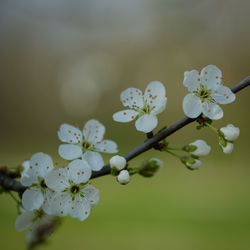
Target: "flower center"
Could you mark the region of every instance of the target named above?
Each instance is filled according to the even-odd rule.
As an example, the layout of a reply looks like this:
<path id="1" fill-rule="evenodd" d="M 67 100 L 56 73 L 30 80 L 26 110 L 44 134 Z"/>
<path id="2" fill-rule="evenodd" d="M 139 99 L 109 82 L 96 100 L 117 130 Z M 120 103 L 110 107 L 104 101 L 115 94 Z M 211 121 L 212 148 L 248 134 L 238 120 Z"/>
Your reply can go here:
<path id="1" fill-rule="evenodd" d="M 47 186 L 44 179 L 41 179 L 40 182 L 40 186 L 42 189 L 46 189 L 47 187 Z"/>
<path id="2" fill-rule="evenodd" d="M 83 141 L 82 145 L 82 149 L 85 150 L 89 149 L 91 146 L 91 144 L 87 141 Z"/>
<path id="3" fill-rule="evenodd" d="M 72 187 L 71 185 L 70 191 L 72 194 L 76 194 L 80 191 L 80 187 L 77 185 L 73 185 Z"/>
<path id="4" fill-rule="evenodd" d="M 42 218 L 44 216 L 44 212 L 41 208 L 40 210 L 36 210 L 35 213 L 35 219 Z"/>

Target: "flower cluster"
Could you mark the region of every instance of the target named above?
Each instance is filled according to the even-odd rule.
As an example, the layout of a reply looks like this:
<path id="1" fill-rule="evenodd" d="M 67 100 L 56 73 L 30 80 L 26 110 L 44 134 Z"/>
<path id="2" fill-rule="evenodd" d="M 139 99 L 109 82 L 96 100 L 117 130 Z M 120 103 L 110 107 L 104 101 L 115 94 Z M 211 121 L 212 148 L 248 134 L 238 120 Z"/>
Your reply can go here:
<path id="1" fill-rule="evenodd" d="M 27 187 L 22 196 L 23 211 L 16 220 L 15 226 L 18 231 L 28 228 L 27 235 L 27 243 L 35 240 L 40 227 L 52 222 L 58 217 L 69 215 L 82 221 L 90 215 L 92 207 L 99 203 L 99 191 L 89 183 L 93 171 L 100 171 L 104 165 L 101 153 L 113 154 L 118 152 L 117 145 L 114 141 L 105 139 L 105 127 L 97 120 L 91 119 L 84 125 L 82 130 L 75 126 L 64 124 L 59 127 L 58 136 L 62 143 L 59 147 L 58 152 L 63 159 L 70 161 L 67 165 L 60 168 L 54 166 L 52 158 L 48 155 L 40 152 L 33 155 L 30 160 L 23 163 L 23 170 L 21 174 L 21 184 Z M 191 118 L 199 118 L 200 125 L 196 128 L 209 127 L 219 135 L 219 144 L 225 154 L 232 153 L 235 140 L 239 137 L 240 129 L 230 124 L 218 130 L 211 125 L 213 120 L 217 120 L 223 117 L 223 112 L 219 105 L 233 102 L 235 98 L 234 93 L 222 84 L 222 73 L 215 65 L 208 65 L 199 72 L 195 70 L 185 72 L 183 84 L 191 92 L 184 97 L 183 104 L 184 113 Z M 158 123 L 157 115 L 164 111 L 167 101 L 165 86 L 160 82 L 154 81 L 149 83 L 144 92 L 136 88 L 128 88 L 122 92 L 120 98 L 123 104 L 127 109 L 113 114 L 113 119 L 118 122 L 129 122 L 135 120 L 135 126 L 137 130 L 146 133 L 151 136 Z M 167 152 L 181 160 L 189 170 L 198 170 L 202 164 L 200 158 L 210 154 L 211 148 L 204 140 L 199 139 L 181 148 L 170 148 L 166 140 L 154 144 L 155 149 Z M 141 167 L 133 168 L 129 167 L 125 157 L 115 155 L 110 160 L 111 175 L 116 176 L 118 182 L 123 185 L 128 184 L 132 175 L 137 174 L 146 177 L 152 177 L 164 163 L 160 159 L 152 158 L 142 163 Z M 173 150 L 185 151 L 185 156 L 181 156 L 173 152 Z"/>

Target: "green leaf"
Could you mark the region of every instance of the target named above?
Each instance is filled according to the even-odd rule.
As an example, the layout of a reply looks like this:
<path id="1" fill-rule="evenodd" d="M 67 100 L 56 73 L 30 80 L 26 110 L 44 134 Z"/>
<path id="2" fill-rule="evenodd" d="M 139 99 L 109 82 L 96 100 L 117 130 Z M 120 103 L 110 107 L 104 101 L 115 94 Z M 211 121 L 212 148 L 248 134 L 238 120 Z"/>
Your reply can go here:
<path id="1" fill-rule="evenodd" d="M 114 166 L 111 170 L 111 175 L 114 176 L 118 176 L 119 174 L 119 172 Z"/>

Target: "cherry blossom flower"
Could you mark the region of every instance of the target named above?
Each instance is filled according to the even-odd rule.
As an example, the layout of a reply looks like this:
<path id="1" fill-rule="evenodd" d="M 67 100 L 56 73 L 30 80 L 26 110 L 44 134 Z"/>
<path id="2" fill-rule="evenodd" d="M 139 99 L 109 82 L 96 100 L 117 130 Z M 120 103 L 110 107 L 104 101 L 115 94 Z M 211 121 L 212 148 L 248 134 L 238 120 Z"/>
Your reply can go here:
<path id="1" fill-rule="evenodd" d="M 117 177 L 117 180 L 120 184 L 125 185 L 129 183 L 130 181 L 130 176 L 128 171 L 126 170 L 122 170 Z"/>
<path id="2" fill-rule="evenodd" d="M 125 167 L 127 163 L 125 158 L 121 156 L 117 155 L 115 156 L 113 156 L 110 160 L 110 166 L 111 168 L 115 168 L 119 171 L 125 168 Z"/>
<path id="3" fill-rule="evenodd" d="M 97 204 L 99 200 L 99 191 L 95 188 L 88 184 L 91 174 L 91 169 L 88 164 L 85 160 L 76 159 L 70 163 L 67 167 L 63 168 L 59 168 L 49 173 L 46 177 L 46 182 L 48 186 L 56 192 L 48 199 L 46 213 L 51 214 L 57 216 L 65 216 L 69 214 L 73 217 L 77 218 L 81 221 L 87 218 L 91 211 L 91 207 Z"/>
<path id="4" fill-rule="evenodd" d="M 21 175 L 21 184 L 28 187 L 25 191 L 22 196 L 22 203 L 25 209 L 29 211 L 33 210 L 38 209 L 42 206 L 47 195 L 52 191 L 48 189 L 44 179 L 47 174 L 54 168 L 52 158 L 48 155 L 40 152 L 33 155 L 30 160 L 23 163 L 24 169 Z"/>
<path id="5" fill-rule="evenodd" d="M 234 141 L 238 138 L 240 133 L 240 129 L 231 124 L 229 124 L 225 127 L 220 128 L 220 131 L 224 134 L 224 138 L 228 141 Z"/>
<path id="6" fill-rule="evenodd" d="M 223 118 L 223 111 L 218 104 L 227 104 L 233 102 L 235 99 L 235 94 L 227 87 L 223 86 L 222 81 L 222 74 L 220 69 L 213 65 L 209 65 L 204 67 L 200 73 L 196 70 L 188 71 L 184 73 L 184 79 L 183 83 L 188 89 L 191 93 L 187 94 L 184 98 L 183 103 L 183 108 L 184 112 L 188 117 L 192 118 L 196 118 L 202 113 L 209 118 L 213 120 L 217 120 Z"/>
<path id="7" fill-rule="evenodd" d="M 113 154 L 118 152 L 117 145 L 114 141 L 108 140 L 103 139 L 105 132 L 105 128 L 99 121 L 92 119 L 87 122 L 84 127 L 83 131 L 71 125 L 67 124 L 62 124 L 58 132 L 58 136 L 61 141 L 69 144 L 63 144 L 59 146 L 59 155 L 63 158 L 67 160 L 71 160 L 76 159 L 81 157 L 88 162 L 93 171 L 98 171 L 104 166 L 104 162 L 102 157 L 99 152 L 104 153 L 109 153 Z"/>
<path id="8" fill-rule="evenodd" d="M 198 139 L 200 140 L 197 140 L 189 144 L 189 145 L 194 146 L 196 147 L 194 151 L 190 151 L 191 153 L 192 154 L 199 157 L 208 155 L 210 153 L 211 149 L 211 148 L 204 140 Z"/>
<path id="9" fill-rule="evenodd" d="M 144 92 L 136 88 L 128 88 L 122 92 L 120 98 L 122 103 L 125 107 L 129 107 L 129 109 L 117 112 L 113 115 L 113 119 L 118 122 L 123 122 L 123 123 L 132 121 L 136 119 L 135 125 L 137 130 L 146 133 L 150 132 L 157 126 L 158 122 L 157 115 L 165 109 L 167 101 L 166 95 L 166 91 L 164 85 L 160 82 L 154 81 L 149 83 L 149 84 Z"/>
<path id="10" fill-rule="evenodd" d="M 56 217 L 49 215 L 45 214 L 43 210 L 39 208 L 39 210 L 28 211 L 24 210 L 17 218 L 15 222 L 15 227 L 17 231 L 22 231 L 27 228 L 28 228 L 28 230 L 26 234 L 26 242 L 30 244 L 37 240 L 38 232 L 40 228 L 49 224 L 56 219 L 54 218 Z"/>

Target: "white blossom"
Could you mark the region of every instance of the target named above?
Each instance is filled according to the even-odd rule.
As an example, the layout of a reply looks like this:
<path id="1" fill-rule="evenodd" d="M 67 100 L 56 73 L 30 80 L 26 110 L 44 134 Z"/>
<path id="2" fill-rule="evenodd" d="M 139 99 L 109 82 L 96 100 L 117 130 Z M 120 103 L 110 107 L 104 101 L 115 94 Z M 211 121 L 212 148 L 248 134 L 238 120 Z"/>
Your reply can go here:
<path id="1" fill-rule="evenodd" d="M 130 176 L 128 171 L 126 170 L 122 170 L 117 177 L 118 182 L 123 185 L 128 184 L 130 181 Z"/>
<path id="2" fill-rule="evenodd" d="M 93 171 L 98 171 L 104 166 L 104 162 L 100 152 L 105 153 L 118 153 L 117 145 L 114 141 L 108 140 L 103 139 L 105 132 L 105 128 L 99 121 L 92 119 L 87 122 L 84 126 L 83 131 L 71 125 L 67 124 L 62 124 L 58 132 L 58 136 L 61 141 L 69 144 L 63 144 L 59 146 L 59 155 L 63 158 L 67 160 L 73 160 L 82 157 L 82 159 L 87 161 Z"/>
<path id="3" fill-rule="evenodd" d="M 47 195 L 52 191 L 48 189 L 44 179 L 46 175 L 54 168 L 52 158 L 48 155 L 40 152 L 33 155 L 30 160 L 23 163 L 24 169 L 21 175 L 21 184 L 28 187 L 25 191 L 22 196 L 22 203 L 25 209 L 29 211 L 36 210 L 40 208 L 43 204 Z"/>
<path id="4" fill-rule="evenodd" d="M 127 163 L 125 158 L 121 156 L 117 155 L 116 155 L 112 157 L 109 162 L 110 162 L 110 166 L 111 168 L 115 168 L 120 171 L 121 169 L 122 171 L 123 167 L 124 169 Z"/>
<path id="5" fill-rule="evenodd" d="M 224 134 L 224 138 L 229 141 L 234 141 L 238 138 L 240 133 L 240 129 L 231 124 L 229 124 L 225 127 L 220 128 L 220 131 Z"/>
<path id="6" fill-rule="evenodd" d="M 167 101 L 166 95 L 166 91 L 164 85 L 160 82 L 154 81 L 149 83 L 149 84 L 144 92 L 136 88 L 128 88 L 122 92 L 120 98 L 122 103 L 125 107 L 129 107 L 129 109 L 124 110 L 117 112 L 113 115 L 113 119 L 118 122 L 128 122 L 136 120 L 135 125 L 137 130 L 147 133 L 152 131 L 156 127 L 158 123 L 157 115 L 165 109 Z"/>
<path id="7" fill-rule="evenodd" d="M 231 154 L 233 150 L 234 146 L 234 144 L 230 142 L 227 141 L 226 146 L 221 145 L 223 144 L 218 144 L 220 145 L 222 149 L 225 154 Z"/>
<path id="8" fill-rule="evenodd" d="M 25 210 L 18 216 L 15 222 L 15 227 L 17 231 L 22 231 L 27 228 L 28 229 L 26 235 L 26 242 L 30 244 L 37 240 L 38 232 L 38 231 L 41 227 L 45 226 L 52 221 L 55 220 L 55 217 L 50 215 L 45 214 L 43 210 L 41 209 L 39 210 L 27 211 Z"/>
<path id="9" fill-rule="evenodd" d="M 188 117 L 192 118 L 196 118 L 202 113 L 209 118 L 213 120 L 217 120 L 223 118 L 223 111 L 218 104 L 227 104 L 233 102 L 235 99 L 235 94 L 227 87 L 223 86 L 222 81 L 222 74 L 220 69 L 213 65 L 209 65 L 204 67 L 201 72 L 196 71 L 198 70 L 186 71 L 184 74 L 184 79 L 183 83 L 188 89 L 191 93 L 187 94 L 184 98 L 183 103 L 183 108 L 184 112 Z"/>
<path id="10" fill-rule="evenodd" d="M 153 162 L 151 161 L 156 162 L 157 166 L 160 167 L 163 165 L 163 161 L 157 158 L 154 157 L 150 159 L 149 162 Z"/>
<path id="11" fill-rule="evenodd" d="M 195 159 L 193 160 L 196 162 L 192 163 L 186 162 L 186 164 L 188 167 L 193 169 L 196 170 L 200 168 L 202 164 L 201 160 Z"/>
<path id="12" fill-rule="evenodd" d="M 98 203 L 99 199 L 99 191 L 88 183 L 91 176 L 91 168 L 85 160 L 76 159 L 70 163 L 67 167 L 63 168 L 59 168 L 49 173 L 46 177 L 47 186 L 56 191 L 48 200 L 46 209 L 46 213 L 51 214 L 57 216 L 65 216 L 69 214 L 73 217 L 77 218 L 81 221 L 87 218 L 91 211 L 92 206 Z"/>
<path id="13" fill-rule="evenodd" d="M 201 156 L 205 156 L 209 154 L 211 149 L 211 148 L 204 140 L 198 139 L 200 140 L 197 140 L 189 144 L 189 145 L 198 147 L 193 151 L 191 151 L 191 154 L 201 157 Z"/>

